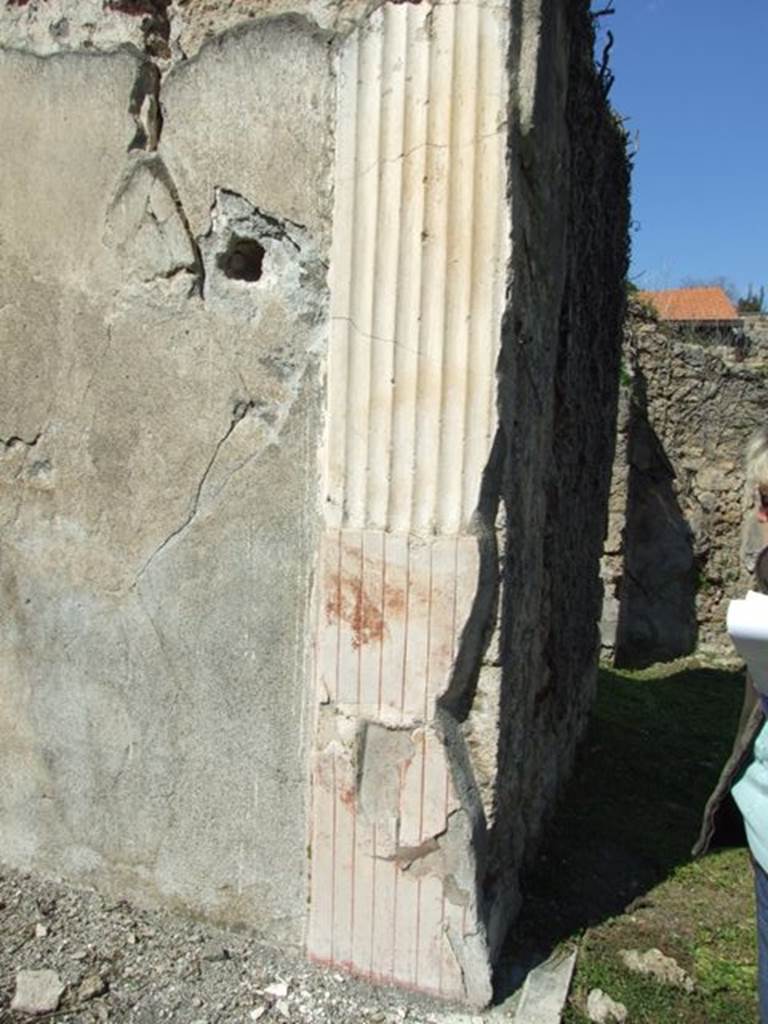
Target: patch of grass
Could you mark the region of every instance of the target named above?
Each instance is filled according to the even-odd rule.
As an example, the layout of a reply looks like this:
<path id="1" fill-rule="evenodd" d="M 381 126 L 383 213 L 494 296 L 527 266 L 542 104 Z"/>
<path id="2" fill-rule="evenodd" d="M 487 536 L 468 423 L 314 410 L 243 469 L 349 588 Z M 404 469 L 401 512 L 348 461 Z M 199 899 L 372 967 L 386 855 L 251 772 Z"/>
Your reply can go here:
<path id="1" fill-rule="evenodd" d="M 582 940 L 566 1024 L 583 1024 L 587 993 L 596 986 L 627 1006 L 632 1024 L 748 1024 L 756 1019 L 754 914 L 751 871 L 744 847 L 719 850 L 696 862 L 689 859 L 704 804 L 731 747 L 741 705 L 744 678 L 740 672 L 692 663 L 653 667 L 638 673 L 603 670 L 589 733 L 574 774 L 536 860 L 524 881 L 525 907 L 507 951 L 510 961 L 532 952 L 542 958 L 563 940 Z M 673 957 L 695 980 L 693 994 L 630 973 L 620 961 L 619 949 L 654 947 Z"/>

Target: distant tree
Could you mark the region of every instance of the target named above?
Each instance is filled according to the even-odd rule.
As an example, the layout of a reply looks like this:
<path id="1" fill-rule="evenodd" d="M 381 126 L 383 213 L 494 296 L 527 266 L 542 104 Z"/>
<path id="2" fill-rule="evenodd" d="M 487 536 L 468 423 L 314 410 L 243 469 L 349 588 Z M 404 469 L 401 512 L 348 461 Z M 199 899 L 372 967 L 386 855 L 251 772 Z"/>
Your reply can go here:
<path id="1" fill-rule="evenodd" d="M 764 310 L 764 298 L 765 296 L 764 287 L 760 288 L 759 292 L 753 292 L 751 283 L 748 288 L 747 295 L 739 299 L 737 303 L 737 310 L 741 313 L 752 313 L 761 314 Z"/>
<path id="2" fill-rule="evenodd" d="M 683 280 L 680 286 L 685 288 L 704 287 L 721 287 L 734 305 L 738 303 L 739 299 L 738 290 L 732 282 L 723 276 L 713 277 L 714 278 L 704 279 L 694 278 L 690 277 Z"/>

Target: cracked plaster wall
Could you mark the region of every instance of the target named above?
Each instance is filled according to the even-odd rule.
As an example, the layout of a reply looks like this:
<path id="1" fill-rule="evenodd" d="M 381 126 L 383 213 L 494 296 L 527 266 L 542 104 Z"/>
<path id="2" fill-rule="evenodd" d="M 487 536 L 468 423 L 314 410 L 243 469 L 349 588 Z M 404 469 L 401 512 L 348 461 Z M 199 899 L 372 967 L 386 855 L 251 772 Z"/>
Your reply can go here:
<path id="1" fill-rule="evenodd" d="M 332 74 L 326 42 L 306 20 L 279 18 L 217 38 L 182 64 L 153 56 L 144 19 L 79 4 L 4 6 L 0 20 L 0 122 L 6 150 L 0 169 L 0 329 L 4 366 L 0 389 L 0 588 L 1 857 L 20 866 L 49 870 L 260 929 L 273 937 L 300 942 L 306 903 L 305 677 L 307 604 L 315 538 L 316 448 L 322 422 L 321 355 L 326 329 Z"/>
<path id="2" fill-rule="evenodd" d="M 311 895 L 308 946 L 317 958 L 480 1005 L 491 996 L 491 967 L 521 898 L 519 878 L 570 765 L 593 689 L 599 590 L 596 568 L 604 524 L 626 242 L 626 161 L 594 70 L 588 5 L 545 0 L 522 3 L 380 4 L 242 0 L 186 3 L 31 0 L 0 7 L 0 88 L 19 99 L 0 111 L 9 157 L 0 168 L 0 194 L 15 197 L 0 213 L 0 327 L 7 372 L 0 386 L 1 735 L 2 857 L 250 926 L 280 940 L 301 941 Z M 360 885 L 382 896 L 372 920 L 393 920 L 395 938 L 357 937 L 358 924 L 339 915 Z M 376 872 L 402 884 L 399 906 L 418 921 L 402 927 Z M 362 142 L 338 129 L 359 116 Z M 332 860 L 345 842 L 352 860 Z"/>

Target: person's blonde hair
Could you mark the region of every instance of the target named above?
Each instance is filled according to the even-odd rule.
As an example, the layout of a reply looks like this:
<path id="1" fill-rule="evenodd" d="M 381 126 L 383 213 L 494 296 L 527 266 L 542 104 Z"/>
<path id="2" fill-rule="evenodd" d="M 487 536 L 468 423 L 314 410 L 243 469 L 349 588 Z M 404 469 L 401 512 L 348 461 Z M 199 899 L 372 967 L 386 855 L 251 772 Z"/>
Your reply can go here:
<path id="1" fill-rule="evenodd" d="M 758 487 L 768 489 L 768 428 L 763 427 L 756 431 L 748 441 L 745 452 L 745 463 L 747 483 L 749 487 Z"/>

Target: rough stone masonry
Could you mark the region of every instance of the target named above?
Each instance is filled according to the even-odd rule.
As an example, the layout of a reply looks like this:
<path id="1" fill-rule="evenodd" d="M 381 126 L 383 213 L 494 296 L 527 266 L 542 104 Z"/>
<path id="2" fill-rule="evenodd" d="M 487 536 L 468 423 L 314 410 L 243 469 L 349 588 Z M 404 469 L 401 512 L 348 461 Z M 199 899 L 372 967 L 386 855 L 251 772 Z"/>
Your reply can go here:
<path id="1" fill-rule="evenodd" d="M 703 341 L 660 323 L 653 312 L 632 301 L 626 325 L 618 437 L 609 505 L 609 527 L 603 562 L 605 590 L 602 626 L 602 644 L 618 665 L 639 667 L 696 653 L 718 657 L 733 657 L 733 648 L 725 628 L 729 600 L 745 593 L 754 582 L 741 553 L 754 499 L 745 485 L 743 462 L 747 440 L 765 420 L 768 367 L 758 331 L 751 327 L 748 355 L 736 347 Z"/>
<path id="2" fill-rule="evenodd" d="M 481 1006 L 490 999 L 492 964 L 521 900 L 518 877 L 571 763 L 593 692 L 601 594 L 599 575 L 616 406 L 627 233 L 627 167 L 622 133 L 605 102 L 611 74 L 594 68 L 592 19 L 583 0 L 465 0 L 410 3 L 307 0 L 5 0 L 0 12 L 0 344 L 0 856 L 7 864 L 65 876 L 251 930 L 363 975 Z"/>

